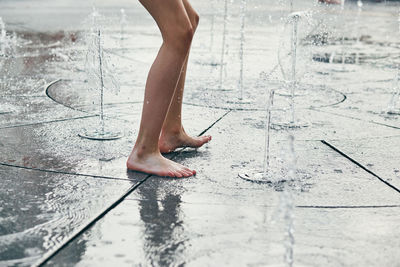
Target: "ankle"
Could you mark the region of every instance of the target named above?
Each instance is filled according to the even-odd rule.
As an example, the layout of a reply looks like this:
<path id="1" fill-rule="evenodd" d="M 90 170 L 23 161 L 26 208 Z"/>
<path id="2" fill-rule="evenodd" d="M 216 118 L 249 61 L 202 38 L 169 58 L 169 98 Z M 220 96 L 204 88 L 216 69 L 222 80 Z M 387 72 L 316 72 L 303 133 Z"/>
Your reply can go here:
<path id="1" fill-rule="evenodd" d="M 170 127 L 166 128 L 163 128 L 161 132 L 161 136 L 177 136 L 184 132 L 183 128 L 180 124 L 179 126 Z"/>
<path id="2" fill-rule="evenodd" d="M 159 150 L 158 146 L 157 146 L 154 148 L 149 146 L 138 144 L 136 144 L 133 149 L 131 155 L 138 159 L 142 159 L 154 154 L 160 153 Z"/>

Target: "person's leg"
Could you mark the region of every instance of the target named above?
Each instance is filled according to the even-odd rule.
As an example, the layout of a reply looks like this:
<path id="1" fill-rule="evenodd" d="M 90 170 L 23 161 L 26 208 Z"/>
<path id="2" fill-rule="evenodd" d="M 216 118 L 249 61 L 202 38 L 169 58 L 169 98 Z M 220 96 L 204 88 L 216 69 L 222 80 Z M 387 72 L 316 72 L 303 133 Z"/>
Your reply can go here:
<path id="1" fill-rule="evenodd" d="M 159 148 L 162 153 L 168 153 L 180 147 L 199 147 L 211 140 L 211 136 L 190 137 L 185 131 L 182 125 L 182 117 L 181 119 L 183 95 L 189 54 L 188 54 L 177 85 L 168 113 L 163 126 L 159 142 Z M 196 30 L 199 21 L 199 17 L 187 0 L 182 0 L 186 11 L 190 20 L 193 29 Z"/>
<path id="2" fill-rule="evenodd" d="M 161 176 L 180 177 L 187 177 L 195 174 L 196 172 L 165 158 L 161 154 L 158 145 L 161 129 L 167 113 L 185 61 L 188 53 L 194 32 L 184 6 L 181 0 L 139 0 L 142 4 L 149 12 L 153 17 L 159 26 L 163 39 L 163 43 L 155 60 L 149 72 L 146 87 L 139 133 L 134 147 L 127 161 L 127 169 L 140 171 Z"/>

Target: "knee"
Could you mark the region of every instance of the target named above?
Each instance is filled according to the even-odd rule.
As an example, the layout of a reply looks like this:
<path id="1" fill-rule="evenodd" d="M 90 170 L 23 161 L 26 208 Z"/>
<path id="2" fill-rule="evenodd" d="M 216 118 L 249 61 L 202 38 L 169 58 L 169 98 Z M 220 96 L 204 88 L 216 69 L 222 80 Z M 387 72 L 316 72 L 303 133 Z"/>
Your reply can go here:
<path id="1" fill-rule="evenodd" d="M 195 32 L 199 24 L 200 18 L 200 16 L 196 13 L 195 12 L 192 16 L 191 21 L 192 26 L 194 30 Z"/>
<path id="2" fill-rule="evenodd" d="M 190 48 L 194 33 L 195 29 L 189 24 L 184 26 L 179 27 L 179 29 L 176 29 L 174 33 L 166 38 L 165 39 L 165 43 L 179 52 L 186 54 Z"/>

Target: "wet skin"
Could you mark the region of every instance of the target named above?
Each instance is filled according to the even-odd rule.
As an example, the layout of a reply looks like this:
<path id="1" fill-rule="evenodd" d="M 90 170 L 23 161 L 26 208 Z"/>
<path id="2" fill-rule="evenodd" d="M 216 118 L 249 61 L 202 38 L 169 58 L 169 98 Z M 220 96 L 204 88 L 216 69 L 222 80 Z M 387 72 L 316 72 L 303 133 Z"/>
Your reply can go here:
<path id="1" fill-rule="evenodd" d="M 192 38 L 200 19 L 187 0 L 139 0 L 157 22 L 163 38 L 163 43 L 155 60 L 150 70 L 146 84 L 145 96 L 139 133 L 134 147 L 127 161 L 127 169 L 139 171 L 160 176 L 175 177 L 189 177 L 196 174 L 196 171 L 165 158 L 160 154 L 170 152 L 181 147 L 200 147 L 211 140 L 211 136 L 190 137 L 184 130 L 181 119 L 183 94 L 188 60 Z"/>

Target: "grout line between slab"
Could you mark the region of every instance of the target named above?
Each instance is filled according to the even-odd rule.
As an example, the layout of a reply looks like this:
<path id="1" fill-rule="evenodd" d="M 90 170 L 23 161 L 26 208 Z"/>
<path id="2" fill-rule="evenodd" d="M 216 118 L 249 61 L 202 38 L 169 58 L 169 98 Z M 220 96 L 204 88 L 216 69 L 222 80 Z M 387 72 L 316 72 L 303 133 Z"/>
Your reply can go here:
<path id="1" fill-rule="evenodd" d="M 15 125 L 7 126 L 0 127 L 0 131 L 2 129 L 6 129 L 24 127 L 38 125 L 52 123 L 68 121 L 89 118 L 99 116 L 97 115 L 87 115 L 85 116 L 75 117 L 71 118 L 67 118 L 59 119 L 48 121 L 42 121 L 38 122 Z"/>
<path id="2" fill-rule="evenodd" d="M 132 182 L 132 179 L 125 178 L 121 178 L 108 176 L 94 175 L 78 173 L 73 173 L 61 171 L 51 170 L 47 169 L 35 168 L 17 165 L 0 162 L 0 165 L 3 166 L 21 169 L 29 170 L 34 171 L 51 173 L 67 175 L 75 176 L 79 176 L 97 178 L 111 180 L 115 180 L 128 181 Z"/>
<path id="3" fill-rule="evenodd" d="M 45 254 L 43 256 L 36 264 L 33 264 L 33 266 L 43 266 L 47 263 L 57 254 L 64 248 L 66 247 L 78 237 L 85 232 L 92 226 L 101 219 L 112 210 L 116 207 L 129 195 L 149 178 L 152 175 L 149 175 L 141 181 L 132 186 L 121 196 L 108 207 L 93 218 L 90 222 L 74 232 L 66 241 L 57 246 L 57 245 L 52 249 Z"/>
<path id="4" fill-rule="evenodd" d="M 385 184 L 397 192 L 400 193 L 400 189 L 391 184 L 376 174 L 372 171 L 367 168 L 360 163 L 343 152 L 341 151 L 337 148 L 326 141 L 324 140 L 320 140 L 323 144 L 327 146 L 336 152 L 350 161 L 368 173 L 372 175 Z"/>
<path id="5" fill-rule="evenodd" d="M 390 128 L 396 129 L 400 129 L 400 127 L 395 126 L 393 125 L 377 122 L 373 120 L 364 120 L 356 117 L 350 116 L 348 116 L 341 114 L 333 112 L 326 111 L 318 109 L 309 109 L 311 110 L 323 113 L 325 113 L 341 117 L 352 119 L 360 121 L 362 121 L 378 125 Z"/>
<path id="6" fill-rule="evenodd" d="M 128 196 L 140 186 L 154 175 L 147 175 L 143 180 L 139 182 L 134 185 L 120 197 L 115 201 L 108 207 L 106 209 L 96 216 L 85 225 L 78 230 L 73 233 L 65 242 L 57 246 L 53 247 L 49 252 L 45 253 L 37 263 L 32 265 L 38 267 L 43 266 L 47 263 L 63 249 L 67 247 L 71 243 L 82 234 L 88 230 L 100 220 L 104 217 L 112 210 L 125 200 Z M 231 112 L 231 110 L 229 110 L 199 134 L 199 136 L 204 134 Z M 177 153 L 177 154 L 172 157 L 172 159 L 176 157 L 179 153 L 186 149 L 184 148 Z"/>

